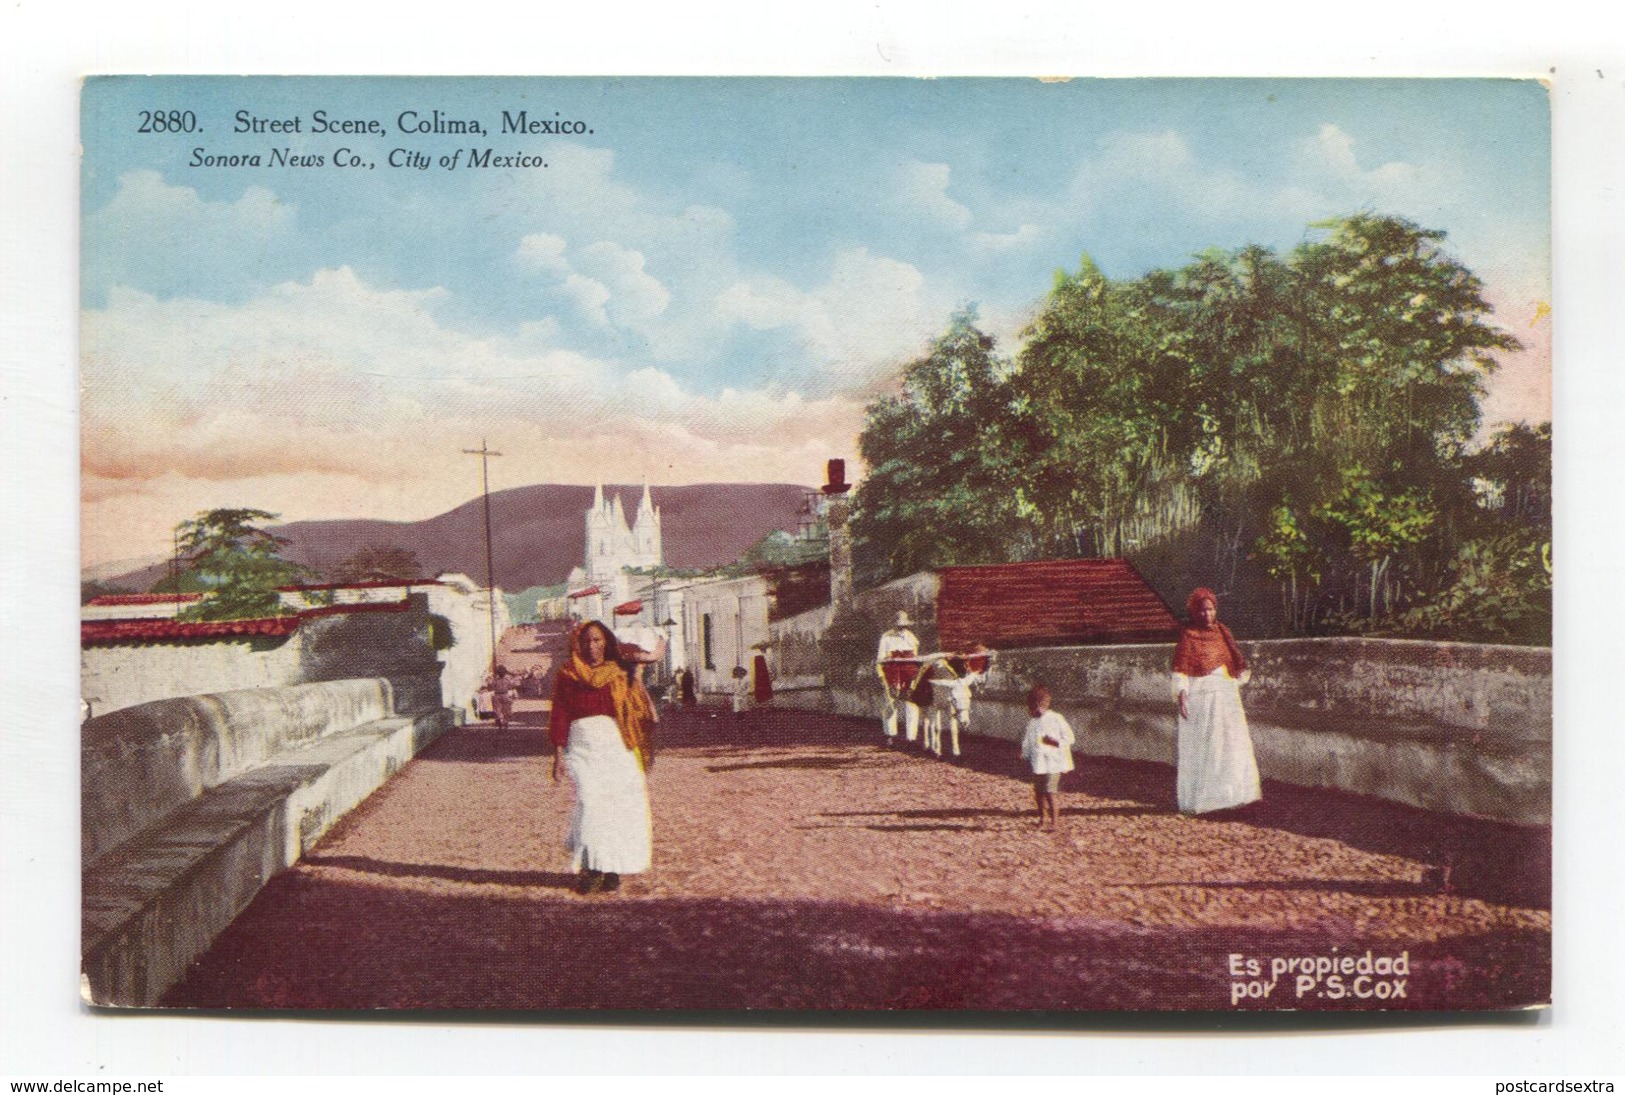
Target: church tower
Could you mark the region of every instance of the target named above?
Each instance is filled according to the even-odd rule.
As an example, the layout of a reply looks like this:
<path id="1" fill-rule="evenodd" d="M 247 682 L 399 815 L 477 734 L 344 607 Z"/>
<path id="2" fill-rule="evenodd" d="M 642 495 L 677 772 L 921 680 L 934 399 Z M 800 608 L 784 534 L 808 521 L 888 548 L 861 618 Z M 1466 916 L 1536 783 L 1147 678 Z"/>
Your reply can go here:
<path id="1" fill-rule="evenodd" d="M 606 501 L 602 484 L 595 486 L 592 505 L 585 515 L 585 566 L 587 581 L 593 584 L 618 584 L 622 571 L 628 568 L 658 566 L 663 562 L 660 513 L 653 505 L 647 484 L 632 524 L 628 525 L 621 497 L 617 494 Z"/>
<path id="2" fill-rule="evenodd" d="M 632 547 L 639 566 L 659 566 L 662 562 L 661 522 L 659 510 L 653 506 L 650 489 L 647 483 L 631 530 Z"/>

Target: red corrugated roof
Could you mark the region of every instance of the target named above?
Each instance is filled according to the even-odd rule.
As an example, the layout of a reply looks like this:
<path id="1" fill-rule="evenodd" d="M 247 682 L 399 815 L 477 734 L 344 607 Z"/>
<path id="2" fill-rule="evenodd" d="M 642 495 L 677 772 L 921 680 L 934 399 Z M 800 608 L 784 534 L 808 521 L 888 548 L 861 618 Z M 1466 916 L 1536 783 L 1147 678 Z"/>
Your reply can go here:
<path id="1" fill-rule="evenodd" d="M 641 600 L 632 600 L 620 604 L 614 607 L 613 613 L 618 616 L 625 615 L 637 615 L 641 613 L 643 606 Z"/>
<path id="2" fill-rule="evenodd" d="M 977 640 L 995 648 L 1069 644 L 1095 644 L 1174 641 L 1180 626 L 1164 602 L 1127 559 L 1079 559 L 983 566 L 950 567 L 939 570 L 940 584 L 937 600 L 937 624 L 941 649 L 962 650 Z"/>
<path id="3" fill-rule="evenodd" d="M 87 605 L 101 607 L 143 605 L 171 603 L 190 603 L 202 599 L 202 593 L 141 593 L 104 595 L 93 598 Z"/>
<path id="4" fill-rule="evenodd" d="M 569 593 L 566 597 L 573 599 L 600 594 L 600 587 L 596 586 L 592 586 L 587 588 Z"/>

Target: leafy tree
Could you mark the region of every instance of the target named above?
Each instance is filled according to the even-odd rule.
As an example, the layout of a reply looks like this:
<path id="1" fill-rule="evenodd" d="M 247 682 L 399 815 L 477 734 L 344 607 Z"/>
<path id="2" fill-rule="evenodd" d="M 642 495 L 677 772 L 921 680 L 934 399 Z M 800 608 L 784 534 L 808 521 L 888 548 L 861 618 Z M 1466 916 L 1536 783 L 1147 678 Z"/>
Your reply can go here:
<path id="1" fill-rule="evenodd" d="M 1370 568 L 1367 617 L 1374 620 L 1379 614 L 1379 594 L 1384 611 L 1392 611 L 1394 597 L 1389 572 L 1395 557 L 1404 549 L 1421 542 L 1438 516 L 1427 498 L 1415 490 L 1398 493 L 1385 492 L 1362 467 L 1354 467 L 1344 472 L 1344 489 L 1337 497 L 1315 508 L 1314 515 L 1340 530 L 1347 554 Z M 1358 575 L 1354 576 L 1354 600 L 1359 601 Z"/>
<path id="2" fill-rule="evenodd" d="M 209 593 L 202 601 L 181 611 L 180 619 L 211 620 L 267 617 L 289 614 L 276 588 L 296 583 L 314 575 L 308 568 L 284 559 L 280 554 L 287 541 L 258 526 L 264 522 L 276 520 L 278 515 L 255 509 L 217 509 L 203 512 L 176 527 L 180 550 L 188 575 L 200 583 Z"/>
<path id="3" fill-rule="evenodd" d="M 907 368 L 901 394 L 872 403 L 861 446 L 871 474 L 858 492 L 854 521 L 860 579 L 888 577 L 949 563 L 1129 553 L 1165 595 L 1178 600 L 1193 579 L 1223 587 L 1231 605 L 1265 622 L 1278 590 L 1280 627 L 1292 631 L 1389 627 L 1475 570 L 1475 559 L 1525 557 L 1491 540 L 1514 525 L 1549 534 L 1550 434 L 1539 426 L 1504 429 L 1481 453 L 1471 451 L 1485 379 L 1516 340 L 1492 323 L 1480 280 L 1443 250 L 1444 235 L 1398 217 L 1361 213 L 1315 226 L 1317 235 L 1283 257 L 1261 247 L 1203 252 L 1184 267 L 1113 281 L 1085 257 L 1076 273 L 1058 273 L 1014 363 L 998 359 L 970 313 L 958 314 L 928 356 Z"/>
<path id="4" fill-rule="evenodd" d="M 859 447 L 870 471 L 856 495 L 852 520 L 855 566 L 865 581 L 882 580 L 941 565 L 1002 561 L 1021 548 L 1026 523 L 1009 433 L 1013 424 L 1007 382 L 1008 363 L 997 355 L 994 340 L 977 328 L 974 306 L 955 313 L 946 332 L 932 344 L 929 354 L 905 368 L 901 393 L 871 403 Z"/>
<path id="5" fill-rule="evenodd" d="M 1552 438 L 1550 421 L 1532 426 L 1521 422 L 1504 426 L 1495 433 L 1485 447 L 1468 461 L 1467 471 L 1474 478 L 1482 507 L 1501 519 L 1549 531 L 1551 526 Z"/>
<path id="6" fill-rule="evenodd" d="M 394 581 L 411 581 L 421 577 L 423 569 L 414 552 L 397 546 L 368 545 L 361 548 L 336 565 L 334 572 L 335 580 L 342 582 Z"/>
<path id="7" fill-rule="evenodd" d="M 1404 613 L 1397 622 L 1398 629 L 1410 634 L 1458 640 L 1550 644 L 1552 631 L 1552 577 L 1550 544 L 1515 532 L 1504 532 L 1498 536 L 1470 541 L 1462 545 L 1453 561 L 1451 582 L 1425 603 Z"/>

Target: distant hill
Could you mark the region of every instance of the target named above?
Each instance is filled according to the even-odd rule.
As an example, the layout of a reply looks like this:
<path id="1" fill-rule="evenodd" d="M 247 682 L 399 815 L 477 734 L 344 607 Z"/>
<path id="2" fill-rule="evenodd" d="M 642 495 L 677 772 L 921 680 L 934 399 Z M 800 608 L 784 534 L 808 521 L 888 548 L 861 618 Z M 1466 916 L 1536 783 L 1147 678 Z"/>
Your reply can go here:
<path id="1" fill-rule="evenodd" d="M 686 568 L 730 564 L 774 528 L 794 532 L 806 488 L 791 484 L 720 483 L 650 488 L 653 502 L 661 511 L 665 563 Z M 362 546 L 401 547 L 414 553 L 428 575 L 459 571 L 483 582 L 485 565 L 482 499 L 477 498 L 446 513 L 418 522 L 340 519 L 291 522 L 273 530 L 290 541 L 286 556 L 326 574 Z M 584 516 L 592 501 L 592 486 L 542 484 L 491 493 L 494 562 L 497 584 L 508 591 L 564 582 L 571 568 L 582 563 L 585 549 Z M 158 565 L 107 578 L 112 582 L 142 591 L 165 575 L 166 567 Z M 606 497 L 619 493 L 629 516 L 636 512 L 642 485 L 605 485 Z"/>

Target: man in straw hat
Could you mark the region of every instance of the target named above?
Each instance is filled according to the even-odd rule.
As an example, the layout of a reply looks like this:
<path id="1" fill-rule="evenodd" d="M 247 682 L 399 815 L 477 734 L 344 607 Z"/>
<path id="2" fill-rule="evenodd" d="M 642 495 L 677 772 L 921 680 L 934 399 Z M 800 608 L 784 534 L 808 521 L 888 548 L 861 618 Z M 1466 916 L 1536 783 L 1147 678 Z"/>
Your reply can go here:
<path id="1" fill-rule="evenodd" d="M 883 685 L 885 699 L 883 714 L 884 747 L 897 746 L 899 712 L 901 708 L 907 740 L 910 744 L 917 740 L 920 723 L 920 708 L 912 700 L 912 686 L 920 664 L 917 658 L 920 643 L 910 628 L 913 622 L 906 611 L 899 611 L 894 626 L 883 633 L 879 641 L 876 668 Z"/>

